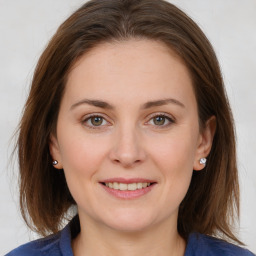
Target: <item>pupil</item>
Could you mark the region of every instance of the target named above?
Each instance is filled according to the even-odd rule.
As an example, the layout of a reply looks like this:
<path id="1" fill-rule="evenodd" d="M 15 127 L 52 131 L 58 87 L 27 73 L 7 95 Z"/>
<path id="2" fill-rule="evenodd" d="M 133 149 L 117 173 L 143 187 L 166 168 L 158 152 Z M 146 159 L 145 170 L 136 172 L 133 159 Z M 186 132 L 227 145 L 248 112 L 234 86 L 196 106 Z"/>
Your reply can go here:
<path id="1" fill-rule="evenodd" d="M 154 124 L 159 125 L 163 125 L 165 121 L 165 117 L 159 116 L 157 117 L 155 117 L 154 120 Z"/>
<path id="2" fill-rule="evenodd" d="M 98 126 L 102 124 L 102 118 L 100 117 L 94 117 L 92 120 L 92 124 L 96 126 Z"/>

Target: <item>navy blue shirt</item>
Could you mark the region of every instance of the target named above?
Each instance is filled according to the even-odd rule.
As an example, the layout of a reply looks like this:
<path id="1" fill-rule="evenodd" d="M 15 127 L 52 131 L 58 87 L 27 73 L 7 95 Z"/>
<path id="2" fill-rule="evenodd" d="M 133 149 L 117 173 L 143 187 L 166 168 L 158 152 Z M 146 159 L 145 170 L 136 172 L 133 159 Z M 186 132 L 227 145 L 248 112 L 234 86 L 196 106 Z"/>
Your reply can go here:
<path id="1" fill-rule="evenodd" d="M 79 223 L 75 217 L 63 230 L 56 234 L 40 239 L 30 242 L 15 249 L 5 256 L 73 256 L 71 244 L 71 239 L 77 235 L 80 231 Z M 197 233 L 191 233 L 189 237 L 186 249 L 185 256 L 253 256 L 254 254 L 247 250 L 229 243 L 223 241 L 212 237 Z"/>

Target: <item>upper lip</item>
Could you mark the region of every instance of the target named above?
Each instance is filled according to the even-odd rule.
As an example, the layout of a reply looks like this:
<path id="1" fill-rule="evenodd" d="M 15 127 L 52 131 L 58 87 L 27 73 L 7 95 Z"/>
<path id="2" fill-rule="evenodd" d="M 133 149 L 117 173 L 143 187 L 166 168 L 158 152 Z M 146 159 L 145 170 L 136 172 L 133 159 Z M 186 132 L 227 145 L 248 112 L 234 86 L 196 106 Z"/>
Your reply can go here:
<path id="1" fill-rule="evenodd" d="M 140 178 L 132 178 L 126 179 L 128 178 L 115 177 L 117 178 L 111 178 L 100 181 L 102 183 L 112 183 L 114 182 L 127 184 L 134 183 L 156 183 L 156 181 L 155 180 Z"/>

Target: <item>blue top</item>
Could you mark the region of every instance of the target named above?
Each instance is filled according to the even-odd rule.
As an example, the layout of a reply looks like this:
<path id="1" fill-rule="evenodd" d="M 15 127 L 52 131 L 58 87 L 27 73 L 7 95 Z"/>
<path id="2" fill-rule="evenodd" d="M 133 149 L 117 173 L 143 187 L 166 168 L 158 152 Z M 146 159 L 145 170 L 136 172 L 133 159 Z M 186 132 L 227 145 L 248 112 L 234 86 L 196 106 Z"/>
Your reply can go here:
<path id="1" fill-rule="evenodd" d="M 78 217 L 75 217 L 63 230 L 56 234 L 40 239 L 30 242 L 19 247 L 4 256 L 69 256 L 73 256 L 71 245 L 71 237 L 75 237 L 80 231 Z M 223 241 L 209 236 L 197 233 L 191 233 L 189 237 L 186 249 L 185 256 L 253 256 L 254 254 L 247 250 L 229 243 Z"/>

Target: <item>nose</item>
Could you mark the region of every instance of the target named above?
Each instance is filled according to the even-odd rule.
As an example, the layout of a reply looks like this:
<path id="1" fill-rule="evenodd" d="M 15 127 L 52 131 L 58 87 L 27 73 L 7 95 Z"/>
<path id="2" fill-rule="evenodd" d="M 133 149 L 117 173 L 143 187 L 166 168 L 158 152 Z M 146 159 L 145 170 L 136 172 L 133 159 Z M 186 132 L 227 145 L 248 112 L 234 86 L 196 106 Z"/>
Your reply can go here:
<path id="1" fill-rule="evenodd" d="M 130 168 L 141 163 L 145 161 L 146 157 L 146 153 L 144 148 L 141 142 L 141 137 L 138 131 L 137 132 L 135 128 L 125 128 L 117 130 L 115 136 L 113 143 L 113 145 L 110 152 L 110 157 L 111 161 L 117 164 L 121 165 L 126 168 Z"/>

